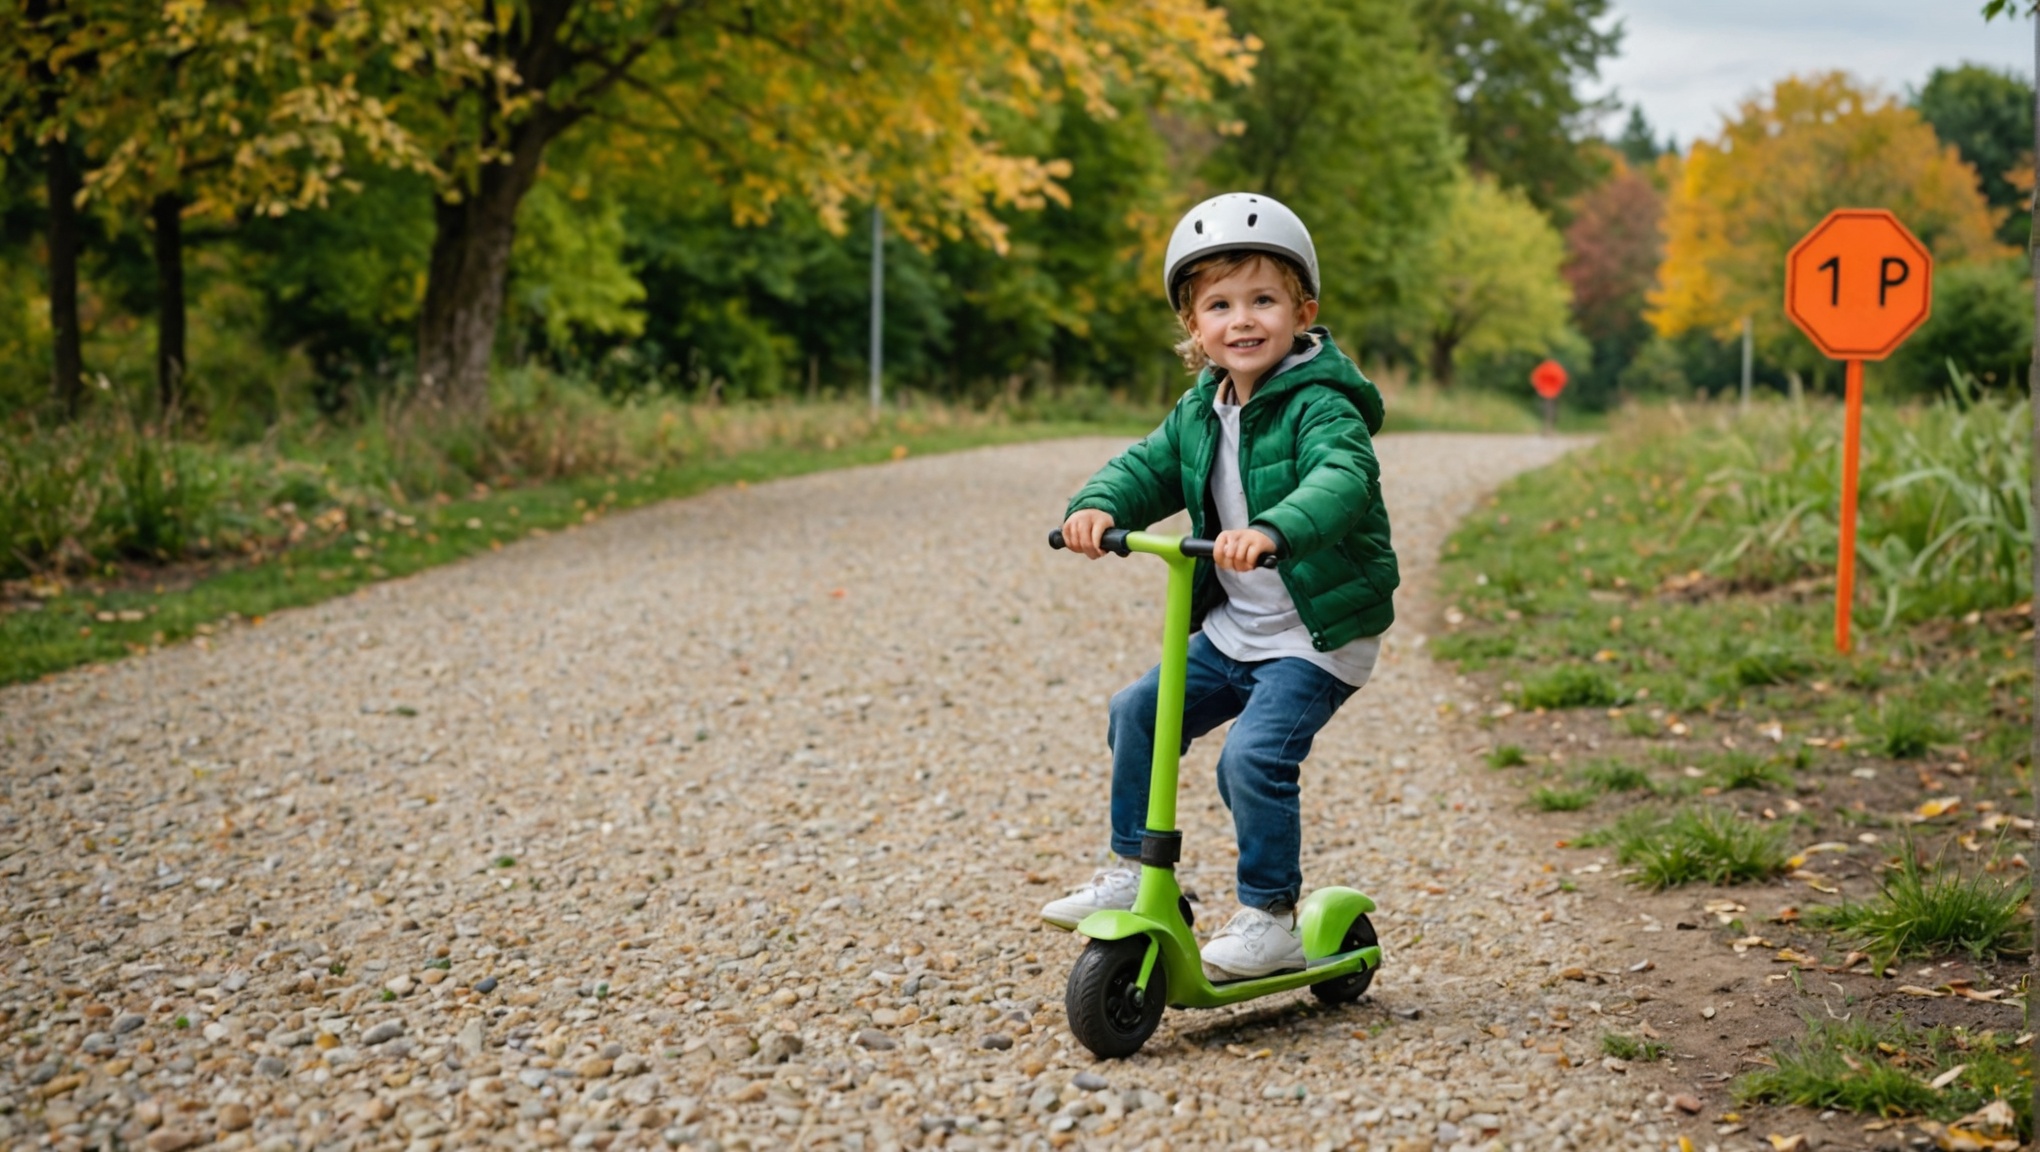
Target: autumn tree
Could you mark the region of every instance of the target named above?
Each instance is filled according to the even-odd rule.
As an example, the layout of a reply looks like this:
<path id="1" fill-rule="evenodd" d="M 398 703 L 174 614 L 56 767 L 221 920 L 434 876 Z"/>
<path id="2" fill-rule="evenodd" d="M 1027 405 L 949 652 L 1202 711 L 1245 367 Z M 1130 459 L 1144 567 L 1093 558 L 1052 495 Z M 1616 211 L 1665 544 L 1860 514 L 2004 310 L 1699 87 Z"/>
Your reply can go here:
<path id="1" fill-rule="evenodd" d="M 1647 314 L 1656 332 L 1669 338 L 1696 329 L 1728 336 L 1748 315 L 1767 358 L 1787 368 L 1819 369 L 1826 361 L 1780 313 L 1786 252 L 1799 238 L 1837 206 L 1875 205 L 1892 209 L 1944 265 L 1999 256 L 2005 251 L 1994 237 L 1998 219 L 1978 188 L 1977 173 L 1921 119 L 1917 111 L 1838 72 L 1780 81 L 1770 95 L 1747 101 L 1715 140 L 1696 142 L 1672 181 L 1665 214 L 1666 253 Z"/>
<path id="2" fill-rule="evenodd" d="M 435 203 L 435 235 L 420 325 L 418 367 L 421 399 L 459 411 L 482 410 L 520 207 L 554 142 L 588 120 L 603 120 L 614 162 L 710 181 L 726 190 L 739 222 L 765 221 L 783 200 L 803 200 L 831 230 L 844 230 L 852 204 L 878 202 L 897 232 L 915 241 L 970 234 L 996 246 L 1005 242 L 1000 206 L 1036 206 L 1061 195 L 1052 159 L 1002 152 L 990 123 L 995 115 L 1030 116 L 1069 91 L 1096 115 L 1112 115 L 1107 93 L 1118 83 L 1149 82 L 1175 98 L 1204 96 L 1211 77 L 1243 79 L 1252 57 L 1204 0 L 1123 5 L 1097 0 L 1057 0 L 1020 6 L 990 1 L 867 0 L 839 5 L 662 0 L 532 0 L 482 6 L 489 27 L 474 49 L 497 67 L 486 80 L 453 86 L 407 103 L 445 173 Z"/>
<path id="3" fill-rule="evenodd" d="M 1553 212 L 1598 177 L 1599 153 L 1583 146 L 1609 102 L 1588 98 L 1582 84 L 1597 77 L 1600 61 L 1615 55 L 1621 40 L 1620 24 L 1606 25 L 1609 0 L 1416 0 L 1415 7 L 1426 39 L 1449 81 L 1456 131 L 1465 143 L 1467 164 L 1476 172 L 1490 175 L 1506 187 L 1522 190 L 1540 207 Z"/>
<path id="4" fill-rule="evenodd" d="M 1593 345 L 1593 369 L 1583 384 L 1594 385 L 1589 391 L 1603 393 L 1648 339 L 1650 328 L 1643 315 L 1664 247 L 1661 226 L 1663 196 L 1650 174 L 1616 157 L 1609 180 L 1579 196 L 1564 234 L 1567 254 L 1563 272 L 1572 290 L 1574 316 L 1579 330 Z M 1648 132 L 1631 134 L 1648 141 Z"/>
<path id="5" fill-rule="evenodd" d="M 1426 348 L 1431 379 L 1441 387 L 1452 386 L 1461 356 L 1556 351 L 1578 342 L 1568 323 L 1570 290 L 1560 271 L 1565 256 L 1562 239 L 1545 216 L 1519 191 L 1503 188 L 1492 177 L 1474 176 L 1456 181 L 1447 192 L 1444 219 L 1422 253 L 1424 288 L 1415 295 L 1412 310 L 1416 323 L 1412 341 Z"/>

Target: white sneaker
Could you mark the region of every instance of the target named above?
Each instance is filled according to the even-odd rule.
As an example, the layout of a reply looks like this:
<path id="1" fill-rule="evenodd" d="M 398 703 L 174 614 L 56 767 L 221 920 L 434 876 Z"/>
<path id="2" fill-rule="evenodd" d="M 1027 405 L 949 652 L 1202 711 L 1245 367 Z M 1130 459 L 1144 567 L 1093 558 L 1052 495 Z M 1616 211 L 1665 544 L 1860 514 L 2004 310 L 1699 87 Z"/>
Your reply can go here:
<path id="1" fill-rule="evenodd" d="M 1137 869 L 1121 864 L 1098 870 L 1088 884 L 1045 906 L 1042 911 L 1042 919 L 1052 925 L 1073 931 L 1083 919 L 1094 912 L 1107 909 L 1130 910 L 1140 885 Z"/>
<path id="2" fill-rule="evenodd" d="M 1204 973 L 1214 983 L 1261 977 L 1306 968 L 1306 960 L 1300 938 L 1300 931 L 1293 911 L 1277 916 L 1256 908 L 1242 908 L 1201 950 Z"/>

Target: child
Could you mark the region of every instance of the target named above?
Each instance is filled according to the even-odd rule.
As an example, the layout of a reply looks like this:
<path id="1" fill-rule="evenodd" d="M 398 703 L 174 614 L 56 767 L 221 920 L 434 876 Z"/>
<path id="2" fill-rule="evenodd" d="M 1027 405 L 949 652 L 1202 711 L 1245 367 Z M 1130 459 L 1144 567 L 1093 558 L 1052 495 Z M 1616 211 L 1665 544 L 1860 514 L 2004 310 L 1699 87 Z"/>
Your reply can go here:
<path id="1" fill-rule="evenodd" d="M 1205 970 L 1214 982 L 1263 976 L 1306 966 L 1294 913 L 1301 893 L 1299 771 L 1317 732 L 1372 673 L 1399 579 L 1371 441 L 1385 414 L 1380 394 L 1315 322 L 1319 271 L 1309 233 L 1292 211 L 1268 197 L 1234 193 L 1200 203 L 1178 224 L 1168 247 L 1164 288 L 1188 335 L 1176 348 L 1199 377 L 1158 429 L 1103 466 L 1070 502 L 1063 535 L 1070 548 L 1097 559 L 1103 531 L 1115 525 L 1141 528 L 1188 507 L 1194 536 L 1215 536 L 1215 556 L 1196 567 L 1185 698 L 1183 744 L 1235 719 L 1216 768 L 1220 795 L 1235 817 L 1240 911 L 1201 951 Z M 1120 860 L 1077 891 L 1044 907 L 1044 920 L 1069 929 L 1097 909 L 1131 907 L 1138 884 L 1139 853 L 1149 783 L 1159 670 L 1151 670 L 1110 703 L 1108 741 L 1112 756 L 1111 848 Z M 1281 557 L 1277 569 L 1258 569 L 1257 560 L 1270 551 Z"/>

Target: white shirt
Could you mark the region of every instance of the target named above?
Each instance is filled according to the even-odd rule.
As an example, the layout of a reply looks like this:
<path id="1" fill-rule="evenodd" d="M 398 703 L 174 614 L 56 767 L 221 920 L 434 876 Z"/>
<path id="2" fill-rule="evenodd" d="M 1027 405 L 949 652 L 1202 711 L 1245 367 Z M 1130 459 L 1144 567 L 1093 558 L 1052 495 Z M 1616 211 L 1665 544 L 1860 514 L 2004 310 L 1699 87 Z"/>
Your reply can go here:
<path id="1" fill-rule="evenodd" d="M 1354 688 L 1365 686 L 1379 657 L 1380 636 L 1362 637 L 1332 651 L 1318 652 L 1277 570 L 1257 568 L 1243 573 L 1220 569 L 1216 572 L 1227 599 L 1208 613 L 1203 623 L 1204 634 L 1219 651 L 1236 661 L 1253 662 L 1289 657 L 1305 659 Z M 1240 405 L 1226 402 L 1233 394 L 1229 383 L 1223 385 L 1213 407 L 1221 426 L 1221 439 L 1209 480 L 1221 530 L 1231 531 L 1251 527 L 1240 468 Z"/>

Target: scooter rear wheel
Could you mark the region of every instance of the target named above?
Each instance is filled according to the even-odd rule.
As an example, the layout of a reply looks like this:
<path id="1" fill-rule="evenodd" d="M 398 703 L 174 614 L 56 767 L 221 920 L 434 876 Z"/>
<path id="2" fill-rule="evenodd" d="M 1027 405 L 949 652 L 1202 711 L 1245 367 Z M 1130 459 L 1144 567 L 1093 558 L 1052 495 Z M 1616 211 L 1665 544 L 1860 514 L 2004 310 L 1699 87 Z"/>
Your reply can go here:
<path id="1" fill-rule="evenodd" d="M 1072 1034 L 1099 1058 L 1119 1059 L 1137 1052 L 1156 1030 L 1166 1004 L 1166 974 L 1158 956 L 1144 993 L 1136 985 L 1150 942 L 1146 936 L 1109 941 L 1092 940 L 1080 955 L 1069 976 L 1065 1000 L 1066 1014 Z"/>
<path id="2" fill-rule="evenodd" d="M 1364 968 L 1360 971 L 1344 976 L 1310 985 L 1311 991 L 1319 1000 L 1328 1004 L 1345 1004 L 1355 1002 L 1368 990 L 1375 968 Z M 1368 917 L 1362 914 L 1357 916 L 1342 940 L 1340 951 L 1347 952 L 1378 945 L 1378 937 Z"/>

